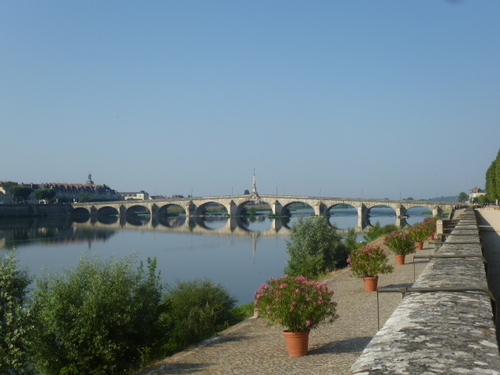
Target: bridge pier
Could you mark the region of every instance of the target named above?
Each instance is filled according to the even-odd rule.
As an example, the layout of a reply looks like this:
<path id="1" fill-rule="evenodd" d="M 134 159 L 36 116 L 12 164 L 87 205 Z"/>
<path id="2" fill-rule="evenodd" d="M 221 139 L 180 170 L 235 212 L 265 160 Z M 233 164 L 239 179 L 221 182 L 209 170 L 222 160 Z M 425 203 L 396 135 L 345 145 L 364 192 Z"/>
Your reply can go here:
<path id="1" fill-rule="evenodd" d="M 433 207 L 432 213 L 433 217 L 441 217 L 441 215 L 443 212 L 443 210 L 439 207 L 435 207 L 434 209 Z"/>
<path id="2" fill-rule="evenodd" d="M 368 209 L 366 205 L 362 204 L 356 207 L 356 208 L 358 212 L 358 222 L 357 226 L 363 229 L 367 227 L 369 225 L 368 214 Z"/>
<path id="3" fill-rule="evenodd" d="M 233 200 L 231 200 L 226 208 L 228 212 L 228 215 L 232 216 L 237 215 L 237 211 L 238 205 L 237 206 Z"/>
<path id="4" fill-rule="evenodd" d="M 400 205 L 400 206 L 394 208 L 395 210 L 396 217 L 396 221 L 395 225 L 400 228 L 404 226 L 406 222 L 405 218 L 406 216 L 406 209 Z"/>
<path id="5" fill-rule="evenodd" d="M 270 205 L 273 213 L 275 215 L 280 215 L 282 212 L 282 208 L 283 208 L 281 204 L 280 204 L 278 200 L 274 200 L 276 201 Z"/>
<path id="6" fill-rule="evenodd" d="M 320 216 L 326 216 L 327 214 L 327 207 L 323 203 L 319 202 L 314 206 L 315 215 Z"/>
<path id="7" fill-rule="evenodd" d="M 197 206 L 191 201 L 190 201 L 184 206 L 185 212 L 187 217 L 194 216 L 196 212 Z"/>

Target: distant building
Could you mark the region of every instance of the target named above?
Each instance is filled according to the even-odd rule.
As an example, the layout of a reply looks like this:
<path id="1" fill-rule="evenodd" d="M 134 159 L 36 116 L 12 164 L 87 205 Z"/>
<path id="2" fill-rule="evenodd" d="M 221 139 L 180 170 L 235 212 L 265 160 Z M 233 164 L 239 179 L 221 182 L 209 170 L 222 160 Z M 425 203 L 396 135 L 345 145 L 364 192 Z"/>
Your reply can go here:
<path id="1" fill-rule="evenodd" d="M 55 199 L 59 202 L 72 202 L 79 201 L 83 198 L 94 201 L 120 200 L 121 195 L 106 185 L 96 185 L 91 178 L 91 174 L 89 174 L 88 179 L 85 184 L 71 183 L 42 183 L 38 184 L 32 183 L 21 183 L 18 185 L 30 187 L 34 191 L 40 189 L 53 189 L 56 193 Z M 11 203 L 15 203 L 10 193 L 6 192 L 4 188 L 0 187 L 0 199 L 4 204 Z M 29 196 L 28 202 L 37 203 L 34 192 Z"/>
<path id="2" fill-rule="evenodd" d="M 79 201 L 83 198 L 97 201 L 118 200 L 121 198 L 120 194 L 106 185 L 96 185 L 93 181 L 90 173 L 85 184 L 57 183 L 43 183 L 39 185 L 39 189 L 54 189 L 56 192 L 56 200 L 60 201 L 66 201 L 70 202 Z"/>
<path id="3" fill-rule="evenodd" d="M 130 199 L 137 200 L 149 200 L 149 194 L 146 192 L 142 190 L 138 192 L 121 192 L 119 193 L 122 197 L 123 200 L 132 200 Z"/>
<path id="4" fill-rule="evenodd" d="M 5 189 L 6 188 L 0 186 L 0 204 L 10 204 L 14 203 L 14 200 L 12 196 L 9 191 Z"/>
<path id="5" fill-rule="evenodd" d="M 481 196 L 485 196 L 486 194 L 486 190 L 475 187 L 476 188 L 471 189 L 470 191 L 469 198 L 469 202 L 472 202 L 479 198 Z"/>

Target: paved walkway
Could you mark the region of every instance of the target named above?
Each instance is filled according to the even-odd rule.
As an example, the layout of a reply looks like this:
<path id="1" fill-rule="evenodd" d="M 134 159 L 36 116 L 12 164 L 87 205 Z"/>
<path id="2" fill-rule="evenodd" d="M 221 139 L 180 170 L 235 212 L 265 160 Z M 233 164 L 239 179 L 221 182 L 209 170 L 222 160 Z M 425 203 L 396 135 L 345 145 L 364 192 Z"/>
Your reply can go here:
<path id="1" fill-rule="evenodd" d="M 186 350 L 164 360 L 141 372 L 140 375 L 184 374 L 271 374 L 275 375 L 284 374 L 348 374 L 352 365 L 374 335 L 382 326 L 400 302 L 402 297 L 400 293 L 387 293 L 379 294 L 379 318 L 377 314 L 377 292 L 365 292 L 362 280 L 351 277 L 348 268 L 329 275 L 326 280 L 330 289 L 335 291 L 334 299 L 338 302 L 338 313 L 340 317 L 336 322 L 321 326 L 310 332 L 309 356 L 294 358 L 288 356 L 280 328 L 276 326 L 266 328 L 264 318 L 249 319 L 221 333 L 216 337 L 191 350 Z M 395 270 L 392 274 L 380 276 L 379 287 L 395 287 L 410 286 L 427 264 L 427 260 L 417 259 L 413 263 L 413 255 L 408 255 L 406 264 L 402 266 L 395 266 Z M 420 256 L 434 251 L 434 246 L 426 243 L 424 249 L 417 252 Z M 395 264 L 391 254 L 391 263 Z"/>

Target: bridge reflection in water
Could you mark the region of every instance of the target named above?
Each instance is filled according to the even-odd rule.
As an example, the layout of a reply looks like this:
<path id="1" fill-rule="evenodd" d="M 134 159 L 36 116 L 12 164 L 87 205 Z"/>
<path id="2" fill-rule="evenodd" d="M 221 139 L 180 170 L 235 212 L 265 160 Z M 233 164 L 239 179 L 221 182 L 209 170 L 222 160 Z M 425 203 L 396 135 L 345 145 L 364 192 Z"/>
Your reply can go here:
<path id="1" fill-rule="evenodd" d="M 252 216 L 225 217 L 217 215 L 193 216 L 162 216 L 140 215 L 127 215 L 125 216 L 93 216 L 84 221 L 76 221 L 74 225 L 79 228 L 102 229 L 157 231 L 176 233 L 185 233 L 205 235 L 236 236 L 284 236 L 290 235 L 290 229 L 297 216 L 278 218 L 273 219 L 258 215 Z M 397 218 L 393 215 L 384 215 L 394 218 L 394 224 L 401 227 L 408 224 L 404 218 Z M 370 226 L 370 222 L 362 228 L 358 226 L 353 226 L 357 234 L 364 233 Z M 346 235 L 349 229 L 338 228 L 338 234 Z M 254 221 L 261 222 L 264 224 L 255 226 Z M 336 215 L 330 218 L 331 223 L 335 221 Z M 270 226 L 264 225 L 270 220 Z M 298 216 L 309 216 L 313 213 Z M 348 215 L 353 219 L 357 216 Z M 259 227 L 264 228 L 259 231 Z"/>

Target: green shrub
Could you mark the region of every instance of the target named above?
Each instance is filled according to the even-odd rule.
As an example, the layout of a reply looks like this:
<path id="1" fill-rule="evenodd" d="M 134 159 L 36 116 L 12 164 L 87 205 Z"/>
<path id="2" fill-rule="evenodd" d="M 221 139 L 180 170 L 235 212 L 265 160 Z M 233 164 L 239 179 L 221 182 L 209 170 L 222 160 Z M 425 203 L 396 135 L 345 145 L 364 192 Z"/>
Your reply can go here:
<path id="1" fill-rule="evenodd" d="M 0 255 L 0 374 L 10 374 L 23 373 L 27 367 L 28 358 L 25 345 L 26 336 L 30 329 L 29 316 L 27 312 L 25 304 L 27 299 L 27 289 L 31 282 L 31 278 L 26 270 L 19 269 L 14 255 L 11 254 L 7 255 Z"/>
<path id="2" fill-rule="evenodd" d="M 156 260 L 148 259 L 147 271 L 141 261 L 139 268 L 134 269 L 132 257 L 125 257 L 114 261 L 103 262 L 96 258 L 82 258 L 77 269 L 68 270 L 61 275 L 44 276 L 37 283 L 38 288 L 34 292 L 34 302 L 31 310 L 35 318 L 35 329 L 32 341 L 32 360 L 39 373 L 50 375 L 71 374 L 116 374 L 125 372 L 138 367 L 159 354 L 159 348 L 166 339 L 166 329 L 159 319 L 165 308 L 161 303 L 161 287 L 159 278 L 156 274 Z"/>
<path id="3" fill-rule="evenodd" d="M 337 230 L 329 224 L 328 219 L 322 216 L 318 216 L 305 219 L 301 218 L 292 226 L 291 230 L 290 241 L 286 241 L 286 246 L 289 257 L 287 265 L 284 272 L 292 276 L 303 276 L 310 279 L 314 279 L 323 272 L 335 269 L 338 266 L 344 264 L 348 254 L 347 246 L 342 242 L 342 237 L 337 234 Z"/>
<path id="4" fill-rule="evenodd" d="M 169 289 L 164 301 L 169 307 L 169 313 L 164 315 L 168 323 L 172 325 L 172 337 L 169 343 L 169 348 L 174 351 L 181 350 L 190 344 L 198 342 L 213 335 L 219 331 L 226 328 L 237 321 L 232 311 L 235 305 L 236 301 L 221 284 L 215 285 L 211 280 L 196 280 L 192 281 L 184 281 L 178 282 L 176 286 Z"/>
<path id="5" fill-rule="evenodd" d="M 380 222 L 377 221 L 375 225 L 369 228 L 363 237 L 368 243 L 373 241 L 387 234 L 392 232 L 397 229 L 396 225 L 392 224 L 389 224 L 382 227 L 381 226 Z"/>

